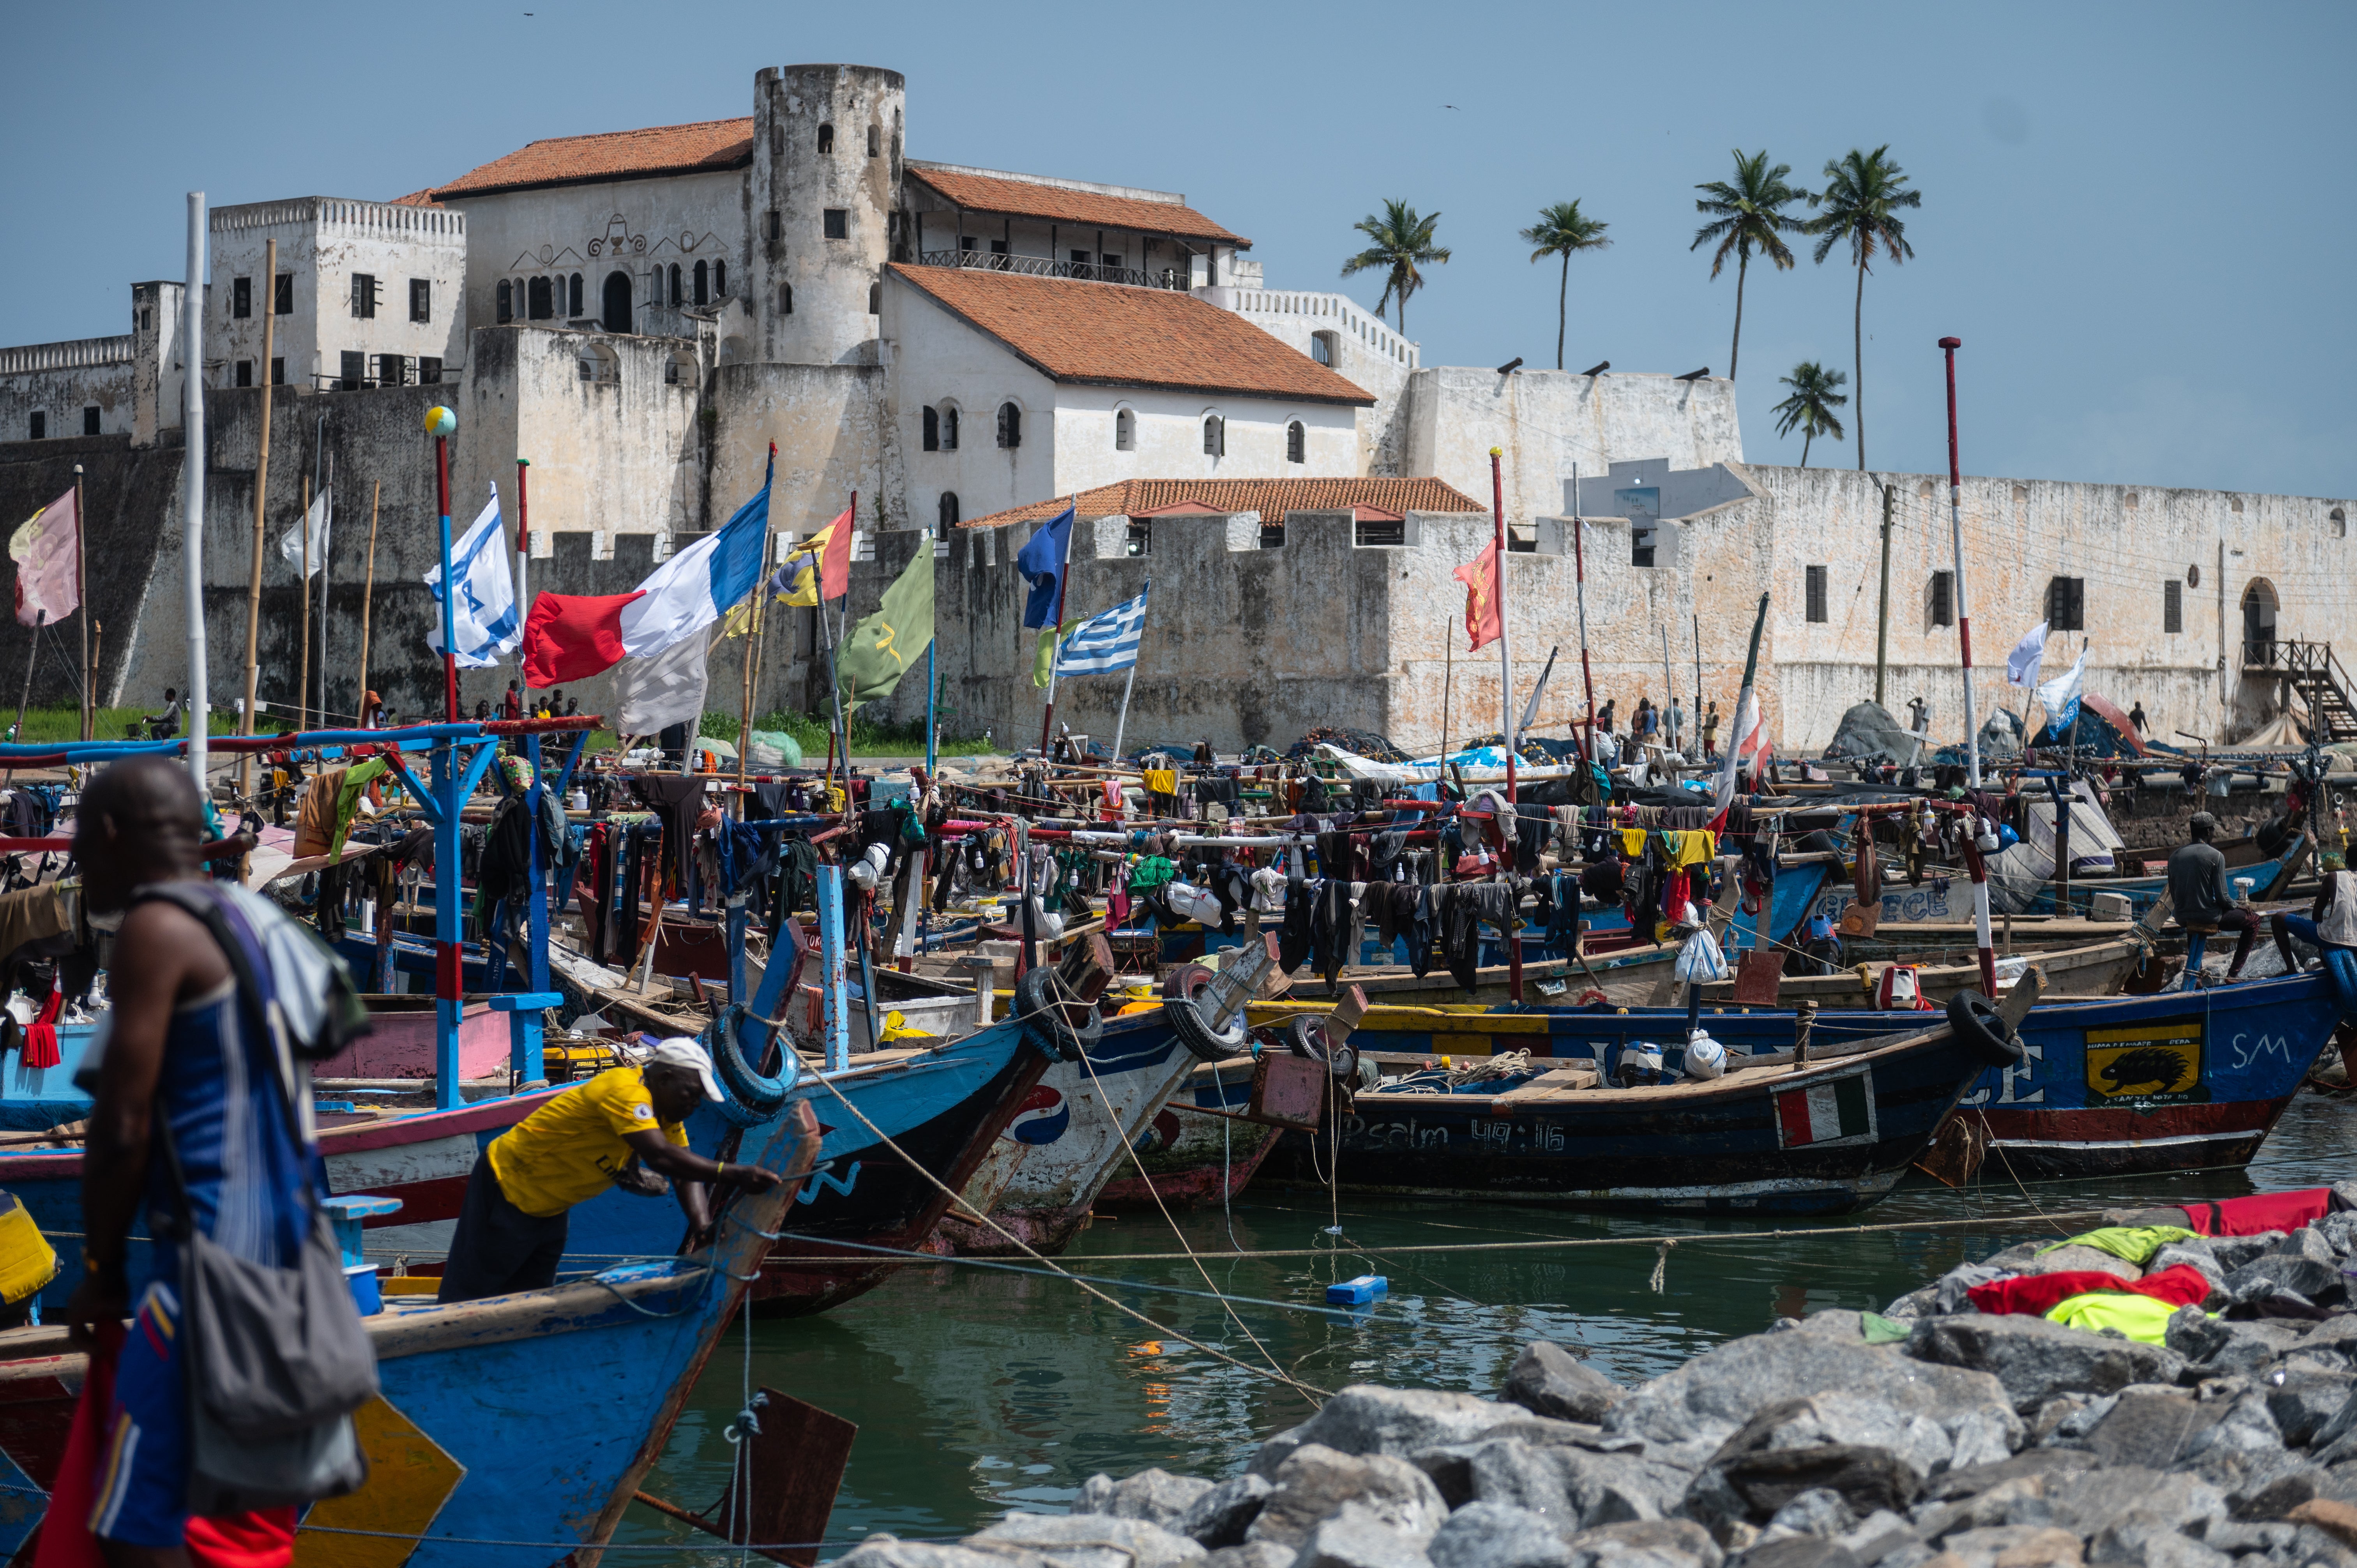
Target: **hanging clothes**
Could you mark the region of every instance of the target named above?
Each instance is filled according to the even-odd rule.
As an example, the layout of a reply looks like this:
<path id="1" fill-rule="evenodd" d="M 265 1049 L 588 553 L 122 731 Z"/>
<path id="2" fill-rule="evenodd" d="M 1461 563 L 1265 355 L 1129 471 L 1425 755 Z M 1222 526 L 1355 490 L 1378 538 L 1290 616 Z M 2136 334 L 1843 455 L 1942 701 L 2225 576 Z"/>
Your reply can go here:
<path id="1" fill-rule="evenodd" d="M 1297 875 L 1288 877 L 1286 885 L 1283 922 L 1280 932 L 1279 961 L 1282 973 L 1291 974 L 1309 959 L 1312 945 L 1311 931 L 1313 898 L 1308 883 Z"/>
<path id="2" fill-rule="evenodd" d="M 662 822 L 665 843 L 672 848 L 678 872 L 679 886 L 683 889 L 691 885 L 694 874 L 694 829 L 704 810 L 706 779 L 700 777 L 642 774 L 630 780 L 634 795 Z"/>
<path id="3" fill-rule="evenodd" d="M 1354 955 L 1357 923 L 1351 884 L 1340 877 L 1328 877 L 1319 886 L 1312 906 L 1309 935 L 1312 963 L 1329 987 L 1335 984 L 1341 971 Z"/>

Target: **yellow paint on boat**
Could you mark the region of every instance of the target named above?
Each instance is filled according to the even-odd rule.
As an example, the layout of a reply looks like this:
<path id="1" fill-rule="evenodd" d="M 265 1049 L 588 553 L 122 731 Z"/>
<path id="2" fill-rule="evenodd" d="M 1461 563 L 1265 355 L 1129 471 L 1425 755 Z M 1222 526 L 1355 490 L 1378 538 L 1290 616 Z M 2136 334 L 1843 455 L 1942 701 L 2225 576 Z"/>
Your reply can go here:
<path id="1" fill-rule="evenodd" d="M 423 1536 L 466 1476 L 466 1469 L 389 1402 L 379 1396 L 354 1414 L 355 1432 L 369 1462 L 368 1478 L 357 1492 L 314 1504 L 299 1527 L 295 1550 L 296 1568 L 399 1568 L 418 1548 L 416 1540 L 326 1533 L 326 1529 L 382 1531 L 390 1537 Z"/>

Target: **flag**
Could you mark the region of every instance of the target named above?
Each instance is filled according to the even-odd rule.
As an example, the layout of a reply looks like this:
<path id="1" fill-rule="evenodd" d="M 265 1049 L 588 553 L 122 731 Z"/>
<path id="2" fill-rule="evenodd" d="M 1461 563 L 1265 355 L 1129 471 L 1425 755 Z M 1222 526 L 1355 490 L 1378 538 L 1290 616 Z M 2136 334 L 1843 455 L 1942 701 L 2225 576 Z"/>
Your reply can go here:
<path id="1" fill-rule="evenodd" d="M 859 621 L 837 651 L 837 681 L 846 704 L 889 696 L 909 667 L 917 662 L 932 641 L 934 628 L 934 559 L 930 537 L 922 537 L 907 568 L 884 592 L 878 610 Z"/>
<path id="2" fill-rule="evenodd" d="M 766 485 L 723 526 L 661 564 L 631 594 L 610 596 L 539 596 L 525 630 L 527 671 L 546 672 L 549 682 L 585 679 L 610 667 L 615 657 L 645 657 L 661 652 L 710 626 L 754 590 L 767 545 L 769 489 Z M 544 615 L 540 600 L 558 599 Z"/>
<path id="3" fill-rule="evenodd" d="M 778 602 L 792 607 L 815 607 L 823 597 L 829 600 L 844 597 L 848 592 L 848 568 L 856 504 L 789 553 L 787 562 L 773 575 L 770 585 Z"/>
<path id="4" fill-rule="evenodd" d="M 2041 620 L 2013 649 L 2007 660 L 2007 684 L 2018 687 L 2033 687 L 2041 661 L 2050 623 Z"/>
<path id="5" fill-rule="evenodd" d="M 675 724 L 699 725 L 705 706 L 708 677 L 708 653 L 714 635 L 708 624 L 680 638 L 654 655 L 622 659 L 615 682 L 616 731 L 623 735 L 650 736 Z"/>
<path id="6" fill-rule="evenodd" d="M 79 523 L 76 492 L 70 489 L 38 510 L 12 534 L 8 547 L 9 558 L 16 564 L 15 596 L 16 620 L 25 625 L 58 623 L 80 607 Z"/>
<path id="7" fill-rule="evenodd" d="M 1052 672 L 1058 669 L 1055 653 L 1060 632 L 1057 628 L 1048 628 L 1040 630 L 1036 648 L 1033 678 L 1035 687 L 1044 688 L 1049 685 Z M 1077 629 L 1082 622 L 1068 619 L 1063 624 L 1060 633 L 1068 634 Z"/>
<path id="8" fill-rule="evenodd" d="M 2035 695 L 2049 715 L 2049 730 L 2057 735 L 2069 735 L 2075 722 L 2083 695 L 2086 651 L 2083 647 L 2079 656 L 2066 672 L 2036 687 Z"/>
<path id="9" fill-rule="evenodd" d="M 1749 762 L 1755 767 L 1765 759 L 1767 749 L 1755 688 L 1759 652 L 1770 599 L 1765 592 L 1760 596 L 1729 737 L 1714 790 L 1714 813 L 1722 816 L 1733 801 L 1739 762 Z"/>
<path id="10" fill-rule="evenodd" d="M 535 690 L 588 679 L 612 667 L 625 656 L 619 628 L 619 612 L 639 595 L 574 596 L 543 592 L 535 596 L 523 630 L 523 670 L 526 684 Z"/>
<path id="11" fill-rule="evenodd" d="M 1060 608 L 1061 585 L 1069 558 L 1071 536 L 1074 522 L 1074 508 L 1070 505 L 1039 530 L 1018 553 L 1016 564 L 1031 585 L 1022 624 L 1025 628 L 1049 628 Z"/>
<path id="12" fill-rule="evenodd" d="M 1528 732 L 1534 724 L 1544 691 L 1559 650 L 1559 645 L 1551 648 L 1549 656 L 1522 716 L 1520 731 Z"/>
<path id="13" fill-rule="evenodd" d="M 1137 596 L 1081 623 L 1063 644 L 1057 666 L 1064 674 L 1109 673 L 1129 669 L 1136 663 L 1150 587 L 1150 580 Z"/>
<path id="14" fill-rule="evenodd" d="M 1472 650 L 1477 650 L 1501 634 L 1498 599 L 1498 549 L 1494 537 L 1470 564 L 1456 568 L 1453 575 L 1467 585 L 1466 625 Z"/>
<path id="15" fill-rule="evenodd" d="M 455 663 L 463 668 L 490 668 L 520 645 L 522 636 L 506 542 L 494 483 L 489 501 L 462 539 L 452 547 L 451 566 L 453 576 L 452 614 L 456 628 Z M 437 655 L 446 650 L 439 610 L 442 573 L 438 564 L 424 577 L 437 607 L 428 643 Z"/>
<path id="16" fill-rule="evenodd" d="M 324 569 L 327 562 L 331 508 L 329 492 L 322 490 L 314 499 L 303 521 L 282 536 L 280 546 L 282 558 L 299 572 L 303 572 L 307 563 L 306 539 L 308 535 L 307 572 L 304 575 L 315 575 Z"/>

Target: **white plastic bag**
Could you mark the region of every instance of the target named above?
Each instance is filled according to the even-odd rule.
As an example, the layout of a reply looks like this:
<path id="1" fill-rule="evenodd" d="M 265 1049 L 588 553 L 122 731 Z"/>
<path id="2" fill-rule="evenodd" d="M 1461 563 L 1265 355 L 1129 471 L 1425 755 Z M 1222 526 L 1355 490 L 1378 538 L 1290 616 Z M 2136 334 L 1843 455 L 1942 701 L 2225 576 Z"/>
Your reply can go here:
<path id="1" fill-rule="evenodd" d="M 1689 1079 L 1708 1080 L 1719 1079 L 1726 1070 L 1727 1054 L 1726 1048 L 1706 1033 L 1698 1031 L 1687 1040 L 1684 1053 L 1684 1075 Z"/>
<path id="2" fill-rule="evenodd" d="M 1698 928 L 1683 942 L 1674 966 L 1674 978 L 1680 983 L 1696 984 L 1726 979 L 1730 972 L 1717 943 L 1706 927 Z"/>

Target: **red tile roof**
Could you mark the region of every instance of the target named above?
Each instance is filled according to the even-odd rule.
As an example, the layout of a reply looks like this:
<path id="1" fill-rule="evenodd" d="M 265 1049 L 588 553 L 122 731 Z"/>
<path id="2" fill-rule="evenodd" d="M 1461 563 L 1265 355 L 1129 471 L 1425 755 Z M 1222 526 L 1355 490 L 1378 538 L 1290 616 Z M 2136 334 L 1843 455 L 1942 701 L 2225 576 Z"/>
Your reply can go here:
<path id="1" fill-rule="evenodd" d="M 754 120 L 748 117 L 540 140 L 423 194 L 445 199 L 452 196 L 743 167 L 750 164 Z"/>
<path id="2" fill-rule="evenodd" d="M 1483 512 L 1486 507 L 1435 477 L 1252 479 L 1131 479 L 1082 492 L 1075 498 L 1057 497 L 964 521 L 963 528 L 996 527 L 1052 517 L 1071 503 L 1080 520 L 1115 516 L 1228 515 L 1253 510 L 1270 521 L 1280 521 L 1291 511 L 1347 511 L 1361 508 L 1394 514 L 1408 512 Z"/>
<path id="3" fill-rule="evenodd" d="M 1242 317 L 1184 292 L 972 269 L 892 263 L 886 271 L 1003 344 L 1042 373 L 1060 382 L 1163 388 L 1365 406 L 1376 402 L 1370 393 Z"/>
<path id="4" fill-rule="evenodd" d="M 432 188 L 410 193 L 394 199 L 388 204 L 424 208 L 438 208 L 441 204 L 435 198 L 435 193 Z"/>
<path id="5" fill-rule="evenodd" d="M 1250 248 L 1252 242 L 1185 205 L 1072 188 L 910 162 L 905 166 L 905 178 L 925 186 L 952 205 L 969 211 L 1030 218 L 1056 222 L 1123 229 Z"/>

